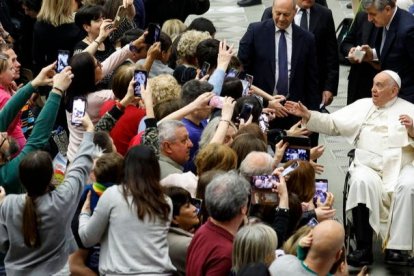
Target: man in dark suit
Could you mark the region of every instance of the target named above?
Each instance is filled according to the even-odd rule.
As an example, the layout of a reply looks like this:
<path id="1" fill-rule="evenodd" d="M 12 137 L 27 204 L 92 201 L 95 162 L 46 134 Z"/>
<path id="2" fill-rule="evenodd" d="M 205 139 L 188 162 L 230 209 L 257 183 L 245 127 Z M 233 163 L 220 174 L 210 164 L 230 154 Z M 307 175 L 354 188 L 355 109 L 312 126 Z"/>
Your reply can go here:
<path id="1" fill-rule="evenodd" d="M 312 109 L 317 109 L 321 98 L 317 90 L 317 66 L 315 56 L 315 41 L 313 35 L 292 24 L 294 17 L 296 11 L 292 0 L 275 0 L 273 7 L 274 18 L 260 22 L 250 24 L 245 34 L 240 42 L 238 56 L 243 65 L 246 73 L 254 75 L 254 84 L 265 91 L 271 94 L 280 94 L 285 95 L 291 99 L 309 103 Z M 276 78 L 280 79 L 278 72 L 279 68 L 278 42 L 280 42 L 280 31 L 286 32 L 288 68 L 288 76 L 286 80 L 288 84 L 286 91 L 276 91 L 277 85 Z"/>
<path id="2" fill-rule="evenodd" d="M 309 105 L 310 109 L 317 110 L 321 101 L 321 95 L 318 89 L 318 81 L 315 42 L 313 34 L 304 30 L 292 23 L 296 12 L 296 7 L 293 0 L 275 0 L 273 4 L 273 19 L 269 19 L 262 22 L 251 23 L 240 42 L 238 56 L 243 65 L 246 72 L 254 76 L 254 85 L 271 94 L 276 94 L 285 95 L 289 100 L 296 101 L 300 101 Z M 276 114 L 278 118 L 271 123 L 271 128 L 280 128 L 287 129 L 299 121 L 300 119 L 287 114 L 287 110 L 279 104 L 278 106 L 271 106 L 276 108 Z M 317 144 L 317 139 L 314 139 L 313 144 Z"/>
<path id="3" fill-rule="evenodd" d="M 319 81 L 319 91 L 322 96 L 322 100 L 325 106 L 327 106 L 333 101 L 333 96 L 337 96 L 337 91 L 339 79 L 339 71 L 338 48 L 333 17 L 331 10 L 315 2 L 315 0 L 297 0 L 297 10 L 294 21 L 297 25 L 314 34 L 316 43 L 316 51 L 318 67 Z M 266 17 L 271 19 L 271 12 L 265 10 L 262 20 Z"/>
<path id="4" fill-rule="evenodd" d="M 368 15 L 368 20 L 374 24 L 378 28 L 378 32 L 374 48 L 364 44 L 362 48 L 366 53 L 363 61 L 379 61 L 382 70 L 392 70 L 398 73 L 402 81 L 402 87 L 398 96 L 414 104 L 414 16 L 404 10 L 397 8 L 395 0 L 362 0 L 361 4 Z"/>
<path id="5" fill-rule="evenodd" d="M 373 23 L 368 21 L 368 16 L 366 12 L 361 11 L 356 15 L 350 30 L 340 45 L 340 50 L 344 56 L 347 56 L 351 64 L 351 66 L 348 78 L 348 88 L 347 103 L 348 105 L 359 99 L 371 97 L 371 89 L 373 85 L 373 79 L 378 72 L 379 63 L 367 62 L 359 62 L 354 55 L 356 47 L 363 45 L 368 45 L 371 47 L 375 47 L 375 42 L 377 31 Z"/>

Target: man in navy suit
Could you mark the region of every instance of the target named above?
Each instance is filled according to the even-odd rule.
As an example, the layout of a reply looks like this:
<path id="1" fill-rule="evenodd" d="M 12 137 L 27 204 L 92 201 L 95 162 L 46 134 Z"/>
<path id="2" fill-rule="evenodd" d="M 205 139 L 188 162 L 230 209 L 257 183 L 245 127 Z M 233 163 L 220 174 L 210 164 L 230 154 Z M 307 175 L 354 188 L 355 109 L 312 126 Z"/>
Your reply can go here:
<path id="1" fill-rule="evenodd" d="M 402 87 L 398 96 L 414 104 L 414 16 L 404 10 L 397 8 L 395 0 L 362 0 L 361 3 L 368 15 L 368 20 L 374 24 L 378 29 L 375 47 L 372 48 L 368 45 L 364 45 L 362 48 L 366 53 L 363 61 L 379 61 L 382 70 L 392 70 L 398 73 L 402 81 Z"/>
<path id="2" fill-rule="evenodd" d="M 297 0 L 297 11 L 294 20 L 295 24 L 314 34 L 316 43 L 316 51 L 318 67 L 319 81 L 319 91 L 322 95 L 323 104 L 327 106 L 332 102 L 333 96 L 337 96 L 337 91 L 339 79 L 339 70 L 338 47 L 334 22 L 331 10 L 315 2 L 315 0 Z M 267 8 L 264 12 L 262 17 L 262 21 L 272 17 L 271 8 Z"/>
<path id="3" fill-rule="evenodd" d="M 273 18 L 260 22 L 250 24 L 245 34 L 240 42 L 238 56 L 243 65 L 246 72 L 254 76 L 254 84 L 265 91 L 271 94 L 281 94 L 286 96 L 289 100 L 296 101 L 300 101 L 309 105 L 310 109 L 318 110 L 321 102 L 321 94 L 318 90 L 318 80 L 316 56 L 315 41 L 313 34 L 304 30 L 292 23 L 296 12 L 295 0 L 275 0 L 272 8 Z M 276 111 L 277 118 L 274 123 L 278 128 L 288 128 L 297 122 L 299 118 L 287 115 L 287 111 L 284 107 L 279 105 Z M 287 47 L 287 74 L 281 75 L 285 67 L 281 66 L 281 59 L 279 50 L 282 33 L 286 39 Z M 279 84 L 286 81 L 285 88 L 280 88 Z"/>

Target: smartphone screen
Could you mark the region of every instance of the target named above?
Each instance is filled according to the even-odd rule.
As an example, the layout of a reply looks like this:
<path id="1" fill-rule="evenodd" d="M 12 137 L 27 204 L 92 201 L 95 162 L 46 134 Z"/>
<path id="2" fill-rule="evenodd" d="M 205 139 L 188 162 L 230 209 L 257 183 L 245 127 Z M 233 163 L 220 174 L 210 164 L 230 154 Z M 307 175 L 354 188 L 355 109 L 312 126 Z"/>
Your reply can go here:
<path id="1" fill-rule="evenodd" d="M 160 40 L 160 36 L 161 30 L 159 25 L 152 23 L 151 22 L 148 26 L 148 33 L 146 37 L 145 38 L 145 43 L 151 45 L 156 42 Z"/>
<path id="2" fill-rule="evenodd" d="M 247 121 L 252 113 L 253 109 L 253 104 L 248 103 L 244 103 L 244 104 L 240 113 L 238 116 L 238 119 L 244 119 L 245 123 Z"/>
<path id="3" fill-rule="evenodd" d="M 200 70 L 199 77 L 199 78 L 203 78 L 206 74 L 207 75 L 210 68 L 210 63 L 209 63 L 205 61 L 204 63 L 203 61 L 203 64 Z"/>
<path id="4" fill-rule="evenodd" d="M 247 82 L 248 80 L 248 87 L 250 90 L 252 83 L 253 85 L 253 81 L 254 77 L 252 75 L 248 74 L 246 74 L 245 78 Z"/>
<path id="5" fill-rule="evenodd" d="M 278 181 L 278 177 L 275 175 L 260 175 L 256 176 L 252 176 L 251 184 L 257 189 L 271 189 L 276 186 L 276 185 Z"/>
<path id="6" fill-rule="evenodd" d="M 238 70 L 234 69 L 235 68 L 230 68 L 227 73 L 226 76 L 227 77 L 237 77 L 239 73 Z"/>
<path id="7" fill-rule="evenodd" d="M 307 226 L 314 228 L 312 227 L 314 227 L 319 224 L 319 223 L 316 218 L 312 218 L 308 221 Z"/>
<path id="8" fill-rule="evenodd" d="M 70 52 L 66 50 L 59 50 L 58 53 L 57 69 L 56 72 L 59 73 L 66 67 L 69 65 L 69 58 Z"/>
<path id="9" fill-rule="evenodd" d="M 86 109 L 86 103 L 85 99 L 81 98 L 76 98 L 75 100 L 74 98 L 73 105 L 71 119 L 71 124 L 74 125 L 78 126 L 82 124 L 82 118 L 84 117 Z"/>
<path id="10" fill-rule="evenodd" d="M 201 214 L 202 203 L 202 199 L 195 198 L 191 198 L 191 199 L 190 203 L 195 206 L 197 210 L 197 214 Z"/>
<path id="11" fill-rule="evenodd" d="M 315 205 L 319 197 L 321 203 L 323 203 L 325 202 L 327 198 L 328 186 L 328 180 L 326 179 L 315 179 L 315 194 L 313 200 Z"/>
<path id="12" fill-rule="evenodd" d="M 290 160 L 298 159 L 306 161 L 310 161 L 310 141 L 309 137 L 297 137 L 285 136 L 283 139 L 284 143 L 288 143 L 289 145 L 286 149 L 283 157 L 281 162 L 285 163 L 286 162 Z"/>
<path id="13" fill-rule="evenodd" d="M 297 162 L 292 163 L 290 166 L 289 166 L 283 170 L 282 175 L 283 176 L 285 176 L 289 174 L 297 168 L 299 167 L 299 163 Z"/>
<path id="14" fill-rule="evenodd" d="M 224 98 L 225 97 L 217 96 L 213 96 L 209 102 L 209 105 L 215 108 L 221 109 L 223 108 Z"/>
<path id="15" fill-rule="evenodd" d="M 135 84 L 134 85 L 134 95 L 138 97 L 141 97 L 141 88 L 145 88 L 147 84 L 147 72 L 143 70 L 135 70 L 134 75 Z"/>

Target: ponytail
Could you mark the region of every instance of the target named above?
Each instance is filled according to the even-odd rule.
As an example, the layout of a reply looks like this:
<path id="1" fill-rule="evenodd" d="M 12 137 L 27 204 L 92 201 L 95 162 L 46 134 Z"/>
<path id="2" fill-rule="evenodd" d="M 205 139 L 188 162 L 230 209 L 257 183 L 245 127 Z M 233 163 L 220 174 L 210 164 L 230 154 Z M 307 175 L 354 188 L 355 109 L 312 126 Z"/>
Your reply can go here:
<path id="1" fill-rule="evenodd" d="M 38 231 L 38 219 L 35 206 L 35 201 L 34 203 L 35 198 L 33 198 L 27 195 L 24 207 L 23 213 L 23 217 L 22 230 L 24 238 L 25 245 L 30 248 L 40 247 L 40 239 Z"/>

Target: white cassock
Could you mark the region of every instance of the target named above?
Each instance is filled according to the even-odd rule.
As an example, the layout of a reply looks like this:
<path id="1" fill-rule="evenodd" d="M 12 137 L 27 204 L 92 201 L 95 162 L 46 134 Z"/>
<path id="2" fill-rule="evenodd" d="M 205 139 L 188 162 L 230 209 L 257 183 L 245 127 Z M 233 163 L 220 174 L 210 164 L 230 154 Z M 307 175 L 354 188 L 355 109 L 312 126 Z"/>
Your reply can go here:
<path id="1" fill-rule="evenodd" d="M 414 140 L 408 136 L 405 126 L 400 124 L 399 115 L 406 114 L 414 119 L 414 105 L 400 98 L 396 98 L 387 103 L 384 107 L 379 108 L 374 105 L 371 98 L 365 98 L 357 101 L 331 114 L 323 114 L 312 110 L 310 118 L 306 125 L 309 130 L 329 135 L 342 136 L 351 144 L 356 145 L 355 158 L 349 169 L 351 176 L 349 194 L 346 205 L 346 210 L 349 217 L 351 213 L 350 210 L 360 203 L 365 204 L 370 211 L 369 222 L 376 234 L 382 237 L 385 247 L 389 249 L 414 250 L 413 238 L 414 234 L 413 218 L 414 212 Z"/>

